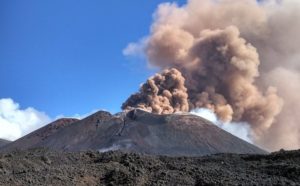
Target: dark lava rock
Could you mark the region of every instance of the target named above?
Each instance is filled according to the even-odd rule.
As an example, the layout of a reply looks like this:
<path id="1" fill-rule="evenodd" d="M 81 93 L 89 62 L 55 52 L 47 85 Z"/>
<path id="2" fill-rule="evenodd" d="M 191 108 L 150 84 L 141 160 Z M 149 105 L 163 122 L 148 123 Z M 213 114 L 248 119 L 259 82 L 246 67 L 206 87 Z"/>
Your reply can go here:
<path id="1" fill-rule="evenodd" d="M 220 154 L 198 157 L 173 157 L 137 154 L 133 153 L 126 153 L 119 151 L 101 153 L 93 151 L 83 152 L 56 152 L 51 150 L 41 149 L 32 149 L 25 151 L 14 151 L 10 153 L 0 153 L 0 185 L 300 185 L 300 150 L 296 151 L 277 152 L 266 155 L 248 155 L 226 154 Z"/>

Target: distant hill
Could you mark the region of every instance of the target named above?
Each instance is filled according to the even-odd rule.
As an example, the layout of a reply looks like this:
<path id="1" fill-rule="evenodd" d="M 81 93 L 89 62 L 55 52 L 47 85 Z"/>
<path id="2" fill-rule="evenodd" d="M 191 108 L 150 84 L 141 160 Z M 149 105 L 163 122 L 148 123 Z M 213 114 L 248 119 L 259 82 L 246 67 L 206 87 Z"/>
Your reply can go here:
<path id="1" fill-rule="evenodd" d="M 112 115 L 108 112 L 100 111 L 82 120 L 64 119 L 62 123 L 66 123 L 60 128 L 58 124 L 59 120 L 40 129 L 12 143 L 4 148 L 5 151 L 16 149 L 25 149 L 39 147 L 44 147 L 56 150 L 70 151 L 98 150 L 102 152 L 113 150 L 120 150 L 128 152 L 134 152 L 159 155 L 180 156 L 195 156 L 219 153 L 228 153 L 257 154 L 267 153 L 265 151 L 234 136 L 202 118 L 194 115 L 186 114 L 176 114 L 162 115 L 152 114 L 138 109 L 127 113 L 120 113 L 116 115 Z"/>
<path id="2" fill-rule="evenodd" d="M 12 142 L 7 140 L 1 139 L 0 140 L 0 148 L 10 143 Z"/>
<path id="3" fill-rule="evenodd" d="M 41 143 L 46 139 L 54 134 L 61 129 L 77 121 L 78 121 L 78 119 L 68 118 L 63 118 L 55 121 L 33 132 L 13 142 L 7 147 L 4 149 L 28 149 L 36 146 L 40 146 L 40 142 Z"/>

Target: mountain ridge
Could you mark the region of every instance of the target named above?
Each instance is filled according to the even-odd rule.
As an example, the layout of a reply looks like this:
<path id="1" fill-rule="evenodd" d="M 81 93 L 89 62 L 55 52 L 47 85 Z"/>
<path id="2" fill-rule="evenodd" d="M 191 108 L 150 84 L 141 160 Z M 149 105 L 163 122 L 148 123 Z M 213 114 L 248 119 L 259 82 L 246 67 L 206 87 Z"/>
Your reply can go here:
<path id="1" fill-rule="evenodd" d="M 7 151 L 17 149 L 24 150 L 29 148 L 44 147 L 56 150 L 69 151 L 75 151 L 98 150 L 102 152 L 113 150 L 121 150 L 127 152 L 134 152 L 158 155 L 181 156 L 195 156 L 222 153 L 255 154 L 263 154 L 267 152 L 253 145 L 238 138 L 216 126 L 207 120 L 195 115 L 187 114 L 172 114 L 162 115 L 154 114 L 138 109 L 136 109 L 126 113 L 124 112 L 114 115 L 104 111 L 100 111 L 81 120 L 74 121 L 42 139 L 38 140 L 38 143 L 32 144 L 29 141 L 23 140 L 27 138 L 20 139 L 7 146 L 2 150 Z M 40 135 L 38 130 L 26 136 L 28 138 Z"/>
<path id="2" fill-rule="evenodd" d="M 11 141 L 3 139 L 0 139 L 0 148 L 10 143 L 11 143 Z"/>

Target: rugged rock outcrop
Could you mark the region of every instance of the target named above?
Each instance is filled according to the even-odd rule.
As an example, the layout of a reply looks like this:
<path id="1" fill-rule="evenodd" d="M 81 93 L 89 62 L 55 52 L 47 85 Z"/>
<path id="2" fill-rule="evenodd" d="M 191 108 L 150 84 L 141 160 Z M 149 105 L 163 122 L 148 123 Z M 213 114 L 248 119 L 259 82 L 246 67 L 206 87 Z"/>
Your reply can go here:
<path id="1" fill-rule="evenodd" d="M 0 185 L 138 185 L 240 185 L 299 185 L 300 181 L 300 151 L 282 152 L 273 153 L 268 155 L 249 155 L 221 154 L 199 157 L 173 157 L 146 155 L 131 153 L 125 153 L 120 151 L 101 153 L 93 151 L 79 152 L 63 152 L 51 151 L 44 149 L 32 149 L 27 151 L 15 151 L 8 153 L 0 153 Z"/>

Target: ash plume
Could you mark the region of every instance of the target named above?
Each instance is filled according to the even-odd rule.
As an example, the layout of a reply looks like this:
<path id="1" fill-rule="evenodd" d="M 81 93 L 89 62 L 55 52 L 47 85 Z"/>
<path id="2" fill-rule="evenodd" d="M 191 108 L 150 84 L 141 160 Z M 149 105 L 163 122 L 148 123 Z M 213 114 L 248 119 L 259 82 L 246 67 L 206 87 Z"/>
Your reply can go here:
<path id="1" fill-rule="evenodd" d="M 298 122 L 300 118 L 297 112 L 300 108 L 298 93 L 300 82 L 300 60 L 300 37 L 296 37 L 300 31 L 300 2 L 295 0 L 285 0 L 281 1 L 271 0 L 260 1 L 252 0 L 189 0 L 186 5 L 180 6 L 173 3 L 161 4 L 155 14 L 150 34 L 144 43 L 143 49 L 150 65 L 164 69 L 174 68 L 181 72 L 185 80 L 184 86 L 186 87 L 188 96 L 186 96 L 189 110 L 200 108 L 206 108 L 212 110 L 223 122 L 247 122 L 251 129 L 251 136 L 255 143 L 270 150 L 276 150 L 280 148 L 292 149 L 300 147 L 300 126 Z M 135 102 L 134 106 L 139 104 Z"/>
<path id="2" fill-rule="evenodd" d="M 166 114 L 173 113 L 177 111 L 188 111 L 189 109 L 187 97 L 188 97 L 187 90 L 184 84 L 185 79 L 184 79 L 179 71 L 173 68 L 173 69 L 164 70 L 161 74 L 157 74 L 147 80 L 147 82 L 142 85 L 139 92 L 130 96 L 126 102 L 122 106 L 122 110 L 128 110 L 132 108 L 138 108 L 146 110 L 153 113 L 162 114 Z"/>

